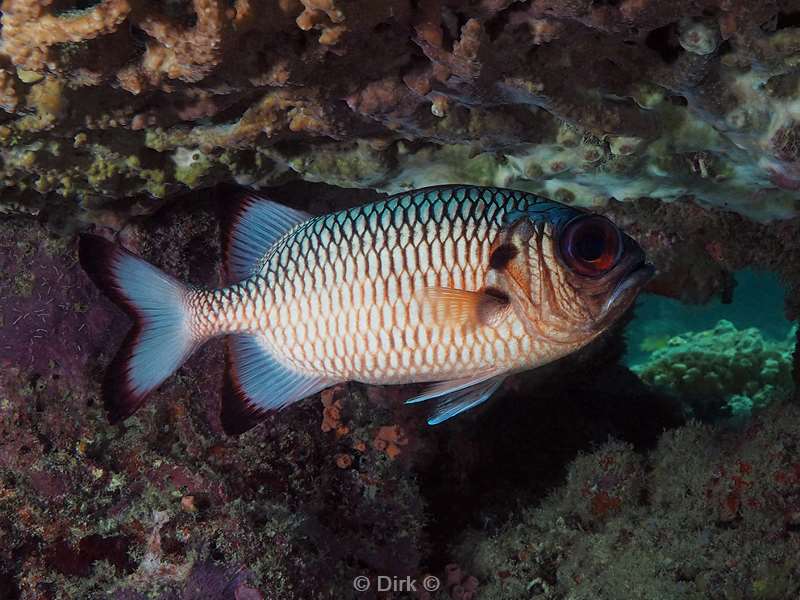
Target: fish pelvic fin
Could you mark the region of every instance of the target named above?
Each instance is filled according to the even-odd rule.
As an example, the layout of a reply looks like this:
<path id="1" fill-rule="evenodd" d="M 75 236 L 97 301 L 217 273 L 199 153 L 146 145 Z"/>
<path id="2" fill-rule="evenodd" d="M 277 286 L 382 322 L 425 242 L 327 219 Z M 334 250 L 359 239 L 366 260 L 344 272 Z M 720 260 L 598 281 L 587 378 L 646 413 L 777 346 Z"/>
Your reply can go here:
<path id="1" fill-rule="evenodd" d="M 118 245 L 96 235 L 82 234 L 79 241 L 79 258 L 83 269 L 103 292 L 128 313 L 134 323 L 128 335 L 106 372 L 102 390 L 103 400 L 111 423 L 117 423 L 132 415 L 144 402 L 148 395 L 181 366 L 203 341 L 192 334 L 190 309 L 186 301 L 187 288 L 177 280 Z"/>
<path id="2" fill-rule="evenodd" d="M 439 382 L 428 387 L 418 395 L 406 401 L 407 404 L 423 402 L 430 400 L 434 400 L 434 407 L 427 421 L 428 425 L 437 425 L 459 414 L 467 411 L 481 404 L 490 398 L 508 376 L 507 372 L 494 369 L 488 369 L 470 376 L 453 380 Z"/>
<path id="3" fill-rule="evenodd" d="M 273 356 L 269 346 L 263 336 L 255 334 L 236 334 L 227 337 L 226 368 L 223 383 L 220 418 L 224 431 L 230 435 L 237 435 L 248 431 L 267 416 L 339 382 L 338 379 L 304 374 L 282 364 Z"/>
<path id="4" fill-rule="evenodd" d="M 262 260 L 279 239 L 298 225 L 311 218 L 310 214 L 285 206 L 258 195 L 251 190 L 241 189 L 233 192 L 232 207 L 225 212 L 223 223 L 223 247 L 225 274 L 229 284 L 251 277 L 259 268 Z"/>

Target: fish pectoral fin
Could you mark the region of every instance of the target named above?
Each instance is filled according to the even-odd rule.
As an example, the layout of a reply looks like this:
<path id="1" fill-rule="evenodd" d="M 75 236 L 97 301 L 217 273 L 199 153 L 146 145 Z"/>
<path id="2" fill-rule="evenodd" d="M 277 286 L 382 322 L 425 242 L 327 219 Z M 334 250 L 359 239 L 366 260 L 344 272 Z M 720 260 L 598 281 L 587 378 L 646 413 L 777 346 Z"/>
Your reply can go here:
<path id="1" fill-rule="evenodd" d="M 436 396 L 435 405 L 427 421 L 429 425 L 437 425 L 455 416 L 471 409 L 481 404 L 490 398 L 493 393 L 497 390 L 505 379 L 508 374 L 503 373 L 466 385 L 463 380 L 455 380 L 461 382 L 451 387 L 450 391 Z M 411 400 L 415 402 L 422 401 L 415 399 Z"/>
<path id="2" fill-rule="evenodd" d="M 308 376 L 283 365 L 276 360 L 263 337 L 259 335 L 241 334 L 227 337 L 227 345 L 225 375 L 223 385 L 220 418 L 225 432 L 232 435 L 243 433 L 257 424 L 270 413 L 278 411 L 339 382 L 331 378 Z"/>
<path id="3" fill-rule="evenodd" d="M 464 327 L 475 328 L 486 325 L 496 326 L 510 313 L 511 305 L 508 296 L 499 290 L 488 288 L 476 291 L 468 291 L 450 288 L 434 287 L 427 287 L 421 291 L 419 297 L 423 322 L 425 325 L 459 328 Z"/>
<path id="4" fill-rule="evenodd" d="M 245 279 L 254 274 L 267 251 L 285 234 L 299 224 L 311 218 L 310 214 L 285 206 L 262 197 L 249 190 L 242 190 L 234 201 L 236 205 L 226 216 L 228 217 L 223 227 L 223 243 L 224 261 L 227 278 L 231 283 Z"/>

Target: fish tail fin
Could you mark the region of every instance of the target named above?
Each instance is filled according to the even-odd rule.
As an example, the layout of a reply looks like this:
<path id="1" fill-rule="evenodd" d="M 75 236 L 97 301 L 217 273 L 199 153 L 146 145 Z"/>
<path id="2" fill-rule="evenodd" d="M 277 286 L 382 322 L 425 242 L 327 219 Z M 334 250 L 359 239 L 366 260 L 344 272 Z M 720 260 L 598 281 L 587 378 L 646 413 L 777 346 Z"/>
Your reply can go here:
<path id="1" fill-rule="evenodd" d="M 144 402 L 148 395 L 181 366 L 203 341 L 193 334 L 191 326 L 191 310 L 186 301 L 188 290 L 182 283 L 118 245 L 95 235 L 83 234 L 79 242 L 79 256 L 82 267 L 101 290 L 128 313 L 134 324 L 123 344 L 107 370 L 103 386 L 103 400 L 111 423 L 120 422 L 134 413 Z"/>

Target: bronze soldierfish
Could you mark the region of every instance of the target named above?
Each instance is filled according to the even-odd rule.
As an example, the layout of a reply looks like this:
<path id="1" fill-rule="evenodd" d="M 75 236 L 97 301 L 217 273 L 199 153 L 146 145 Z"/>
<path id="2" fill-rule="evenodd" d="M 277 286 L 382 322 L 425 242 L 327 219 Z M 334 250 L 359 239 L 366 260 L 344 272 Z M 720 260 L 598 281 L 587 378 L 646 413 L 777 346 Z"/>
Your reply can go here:
<path id="1" fill-rule="evenodd" d="M 374 384 L 433 383 L 410 402 L 437 399 L 429 424 L 437 424 L 486 400 L 509 374 L 547 364 L 589 343 L 625 311 L 653 272 L 638 244 L 605 218 L 522 191 L 468 186 L 441 186 L 398 194 L 380 202 L 315 217 L 250 194 L 244 197 L 235 214 L 225 253 L 231 285 L 211 290 L 188 287 L 120 247 L 96 236 L 81 236 L 80 261 L 99 287 L 126 309 L 136 323 L 108 372 L 103 393 L 112 422 L 127 417 L 207 339 L 228 335 L 228 365 L 221 417 L 227 432 L 243 432 L 264 416 L 339 382 L 351 380 Z"/>

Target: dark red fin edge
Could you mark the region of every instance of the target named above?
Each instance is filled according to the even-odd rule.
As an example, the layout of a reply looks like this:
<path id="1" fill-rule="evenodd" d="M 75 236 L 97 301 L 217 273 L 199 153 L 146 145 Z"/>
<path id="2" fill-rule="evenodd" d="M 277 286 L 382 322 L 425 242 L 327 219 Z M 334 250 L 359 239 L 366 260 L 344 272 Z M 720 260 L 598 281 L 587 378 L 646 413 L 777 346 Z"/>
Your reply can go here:
<path id="1" fill-rule="evenodd" d="M 225 368 L 221 393 L 220 420 L 224 431 L 229 435 L 240 435 L 251 429 L 263 421 L 271 413 L 256 407 L 241 387 L 232 360 L 228 341 L 226 339 L 225 356 Z"/>
<path id="2" fill-rule="evenodd" d="M 102 386 L 102 399 L 110 423 L 115 424 L 120 423 L 132 415 L 143 405 L 149 394 L 136 394 L 131 388 L 128 376 L 128 365 L 132 355 L 132 351 L 138 342 L 140 327 L 136 324 L 129 332 L 120 348 L 112 361 L 106 369 L 105 375 Z"/>
<path id="3" fill-rule="evenodd" d="M 110 299 L 127 313 L 133 320 L 138 320 L 140 317 L 136 309 L 122 293 L 113 274 L 112 261 L 117 253 L 130 253 L 121 246 L 98 235 L 84 233 L 79 236 L 78 252 L 80 264 L 84 271 L 98 288 Z"/>

